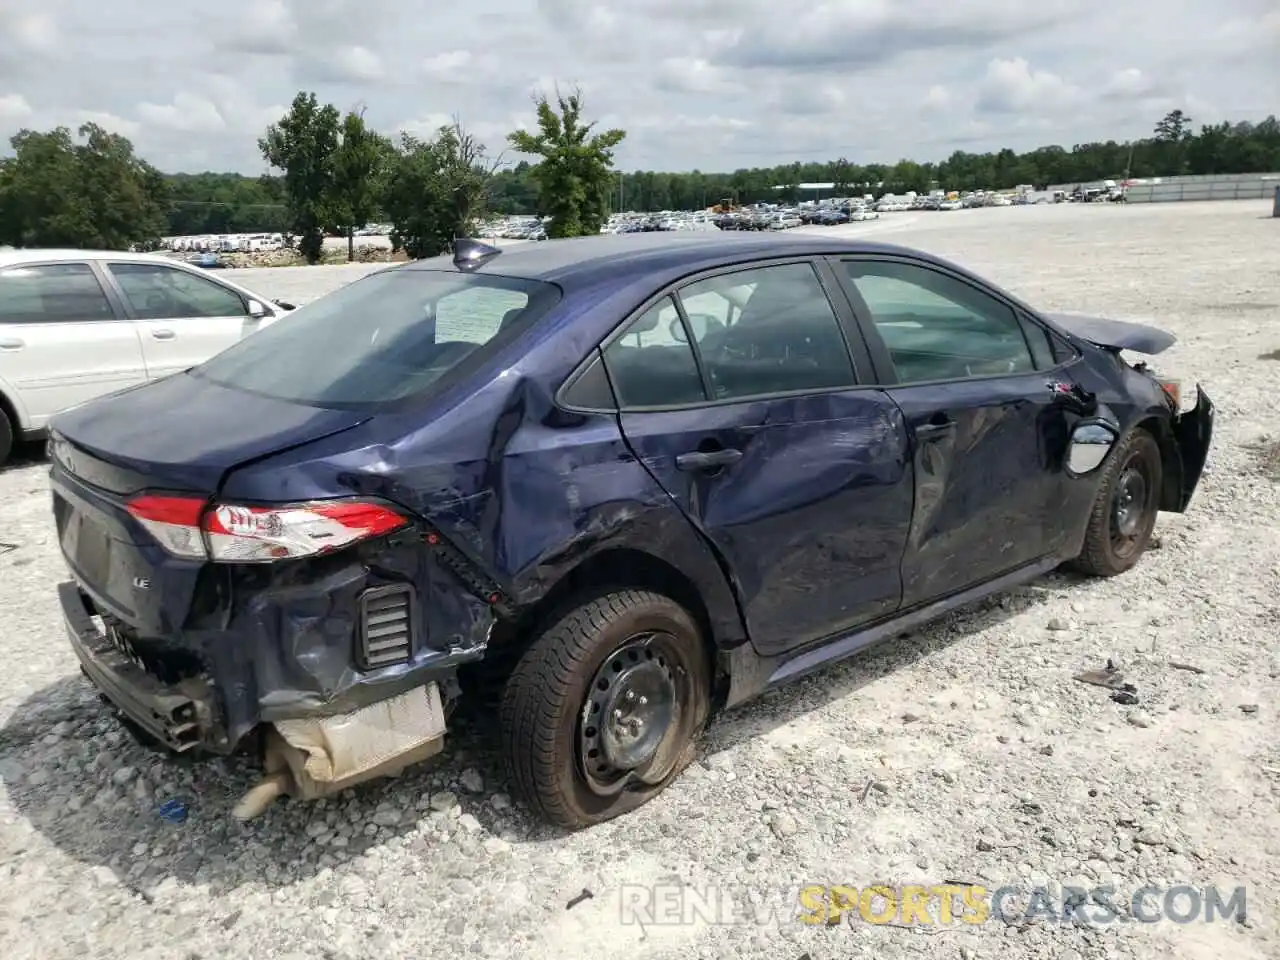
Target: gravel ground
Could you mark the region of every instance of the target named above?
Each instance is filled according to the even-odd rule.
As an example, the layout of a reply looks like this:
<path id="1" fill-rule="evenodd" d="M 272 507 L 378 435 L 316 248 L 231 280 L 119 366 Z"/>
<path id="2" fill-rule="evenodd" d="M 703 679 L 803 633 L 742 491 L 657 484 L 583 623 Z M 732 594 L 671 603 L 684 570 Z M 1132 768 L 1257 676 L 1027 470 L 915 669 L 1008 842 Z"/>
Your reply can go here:
<path id="1" fill-rule="evenodd" d="M 1052 576 L 727 715 L 708 732 L 701 761 L 656 802 L 621 820 L 569 837 L 538 825 L 511 803 L 478 710 L 439 763 L 317 806 L 285 802 L 250 826 L 231 823 L 227 811 L 252 774 L 241 761 L 170 762 L 134 744 L 80 678 L 61 629 L 52 587 L 64 572 L 50 530 L 44 465 L 33 460 L 0 473 L 0 634 L 10 655 L 0 682 L 0 933 L 8 959 L 79 957 L 563 957 L 607 950 L 613 957 L 1190 958 L 1247 960 L 1280 955 L 1274 892 L 1280 882 L 1280 751 L 1274 735 L 1280 583 L 1280 490 L 1275 447 L 1279 362 L 1260 358 L 1280 347 L 1280 224 L 1261 203 L 1125 207 L 1102 205 L 903 215 L 856 228 L 940 252 L 992 276 L 1042 306 L 1158 320 L 1182 337 L 1160 367 L 1204 383 L 1219 407 L 1217 443 L 1189 515 L 1161 517 L 1158 547 L 1130 574 L 1102 583 Z M 748 888 L 791 908 L 802 884 L 937 883 L 953 879 L 985 885 L 1116 886 L 1118 902 L 1143 884 L 1247 886 L 1247 922 L 1080 925 L 991 921 L 914 930 L 859 922 L 824 928 L 784 922 L 628 924 L 620 905 L 640 885 L 719 885 L 735 897 Z M 359 267 L 261 271 L 252 281 L 272 296 L 313 295 L 360 272 Z M 1140 704 L 1126 707 L 1071 677 L 1112 659 L 1136 687 Z M 156 815 L 157 804 L 174 797 L 189 804 L 189 820 L 174 826 Z"/>

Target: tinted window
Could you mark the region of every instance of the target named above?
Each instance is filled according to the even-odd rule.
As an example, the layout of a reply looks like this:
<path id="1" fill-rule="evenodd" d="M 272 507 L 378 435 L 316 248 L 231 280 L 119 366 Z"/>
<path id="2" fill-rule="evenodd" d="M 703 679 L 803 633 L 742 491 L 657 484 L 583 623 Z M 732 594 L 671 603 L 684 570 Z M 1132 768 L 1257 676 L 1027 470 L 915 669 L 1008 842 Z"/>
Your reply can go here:
<path id="1" fill-rule="evenodd" d="M 1053 340 L 1048 331 L 1023 316 L 1020 320 L 1037 369 L 1048 369 L 1054 367 L 1057 362 Z"/>
<path id="2" fill-rule="evenodd" d="M 559 300 L 559 288 L 546 283 L 495 276 L 415 269 L 394 269 L 368 276 L 298 308 L 194 370 L 195 374 L 225 385 L 287 400 L 324 406 L 380 405 L 421 393 L 470 358 L 480 363 L 501 333 L 513 333 L 535 321 Z"/>
<path id="3" fill-rule="evenodd" d="M 495 337 L 504 324 L 514 322 L 528 304 L 529 294 L 522 290 L 472 286 L 442 296 L 437 303 L 436 312 L 437 339 L 441 341 L 458 341 L 476 344 L 484 343 Z"/>
<path id="4" fill-rule="evenodd" d="M 668 296 L 632 321 L 621 336 L 606 349 L 605 356 L 620 407 L 647 407 L 703 402 L 706 397 L 691 346 L 686 342 L 674 302 Z"/>
<path id="5" fill-rule="evenodd" d="M 139 263 L 114 263 L 108 267 L 140 320 L 160 320 L 190 318 L 241 317 L 246 314 L 246 306 L 238 294 L 210 280 L 179 269 L 158 265 Z"/>
<path id="6" fill-rule="evenodd" d="M 0 323 L 56 321 L 89 321 L 114 320 L 115 316 L 100 284 L 91 267 L 83 262 L 16 267 L 0 270 Z"/>
<path id="7" fill-rule="evenodd" d="M 849 277 L 867 305 L 876 328 L 889 351 L 900 383 L 952 380 L 1033 371 L 1036 366 L 1014 310 L 972 286 L 935 270 L 898 262 L 850 261 L 845 264 Z"/>
<path id="8" fill-rule="evenodd" d="M 718 400 L 848 386 L 855 383 L 851 360 L 836 315 L 811 265 L 801 263 L 768 267 L 714 277 L 695 282 L 679 291 L 682 304 L 688 314 L 700 354 Z"/>
<path id="9" fill-rule="evenodd" d="M 574 382 L 564 396 L 565 403 L 570 406 L 592 410 L 610 410 L 616 408 L 611 387 L 600 355 L 596 353 L 595 358 Z"/>

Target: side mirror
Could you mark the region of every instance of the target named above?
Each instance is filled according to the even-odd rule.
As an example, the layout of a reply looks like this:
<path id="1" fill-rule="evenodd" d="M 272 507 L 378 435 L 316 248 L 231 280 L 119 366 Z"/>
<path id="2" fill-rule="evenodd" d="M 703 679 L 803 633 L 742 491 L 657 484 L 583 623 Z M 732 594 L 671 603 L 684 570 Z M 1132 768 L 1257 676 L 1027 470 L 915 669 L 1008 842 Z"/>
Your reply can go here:
<path id="1" fill-rule="evenodd" d="M 680 318 L 677 316 L 670 321 L 669 328 L 669 333 L 672 339 L 680 343 L 687 343 L 688 340 L 684 326 Z"/>
<path id="2" fill-rule="evenodd" d="M 247 305 L 248 313 L 250 317 L 259 319 L 269 315 L 270 312 L 264 304 L 256 300 L 249 300 Z"/>
<path id="3" fill-rule="evenodd" d="M 1069 475 L 1077 477 L 1088 475 L 1099 468 L 1108 456 L 1118 439 L 1118 430 L 1110 424 L 1097 420 L 1086 420 L 1077 424 L 1070 437 L 1065 466 L 1066 471 Z"/>

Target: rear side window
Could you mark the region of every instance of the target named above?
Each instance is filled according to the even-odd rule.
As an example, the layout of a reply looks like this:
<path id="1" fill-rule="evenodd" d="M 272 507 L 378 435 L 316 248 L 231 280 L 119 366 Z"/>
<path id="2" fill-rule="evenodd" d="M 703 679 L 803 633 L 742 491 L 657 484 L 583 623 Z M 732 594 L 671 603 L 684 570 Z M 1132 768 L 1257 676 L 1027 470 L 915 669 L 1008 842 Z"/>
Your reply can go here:
<path id="1" fill-rule="evenodd" d="M 412 397 L 480 365 L 501 343 L 540 318 L 560 300 L 559 287 L 538 281 L 481 274 L 398 268 L 371 275 L 300 307 L 193 370 L 194 374 L 223 385 L 289 401 L 321 406 L 376 407 Z"/>
<path id="2" fill-rule="evenodd" d="M 1059 360 L 1056 356 L 1053 338 L 1044 328 L 1020 315 L 1019 319 L 1028 343 L 1037 369 L 1046 370 L 1054 367 Z"/>
<path id="3" fill-rule="evenodd" d="M 706 396 L 693 351 L 684 332 L 676 306 L 670 297 L 665 297 L 634 320 L 604 352 L 619 407 L 624 408 L 667 406 L 703 402 Z"/>
<path id="4" fill-rule="evenodd" d="M 115 315 L 97 277 L 90 266 L 84 263 L 65 263 L 12 267 L 0 271 L 0 323 L 68 322 L 114 320 Z"/>
<path id="5" fill-rule="evenodd" d="M 246 305 L 237 293 L 213 281 L 180 269 L 157 264 L 137 263 L 111 263 L 109 269 L 139 320 L 164 320 L 190 318 L 242 317 L 246 315 Z"/>
<path id="6" fill-rule="evenodd" d="M 846 261 L 849 279 L 867 306 L 876 330 L 890 355 L 898 383 L 905 384 L 1027 373 L 1037 368 L 1017 314 L 1007 304 L 969 284 L 938 271 L 900 261 Z"/>

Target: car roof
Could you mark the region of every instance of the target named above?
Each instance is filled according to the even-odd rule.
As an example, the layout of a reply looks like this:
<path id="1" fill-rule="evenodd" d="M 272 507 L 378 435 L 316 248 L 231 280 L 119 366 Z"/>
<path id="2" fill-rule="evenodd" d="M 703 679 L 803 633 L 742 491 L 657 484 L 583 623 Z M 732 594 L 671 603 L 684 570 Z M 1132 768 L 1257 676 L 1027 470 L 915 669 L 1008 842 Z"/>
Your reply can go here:
<path id="1" fill-rule="evenodd" d="M 121 262 L 158 262 L 182 265 L 182 262 L 162 255 L 121 251 L 73 249 L 65 248 L 55 249 L 26 248 L 22 249 L 0 249 L 0 266 L 9 266 L 32 262 L 102 260 L 111 260 Z"/>
<path id="2" fill-rule="evenodd" d="M 468 272 L 572 284 L 604 272 L 628 274 L 665 272 L 677 266 L 698 270 L 732 265 L 740 262 L 776 256 L 790 256 L 877 253 L 919 255 L 918 251 L 856 239 L 840 239 L 817 234 L 789 235 L 709 232 L 674 232 L 626 233 L 530 242 L 503 248 L 500 254 Z M 457 270 L 450 257 L 444 256 L 404 264 L 396 270 Z"/>
<path id="3" fill-rule="evenodd" d="M 199 267 L 178 259 L 160 254 L 138 253 L 124 251 L 38 248 L 18 249 L 0 249 L 0 269 L 32 263 L 103 261 L 108 260 L 119 263 L 158 263 L 207 277 L 214 282 L 233 289 L 253 299 L 268 302 L 268 298 L 225 276 L 211 277 Z"/>

